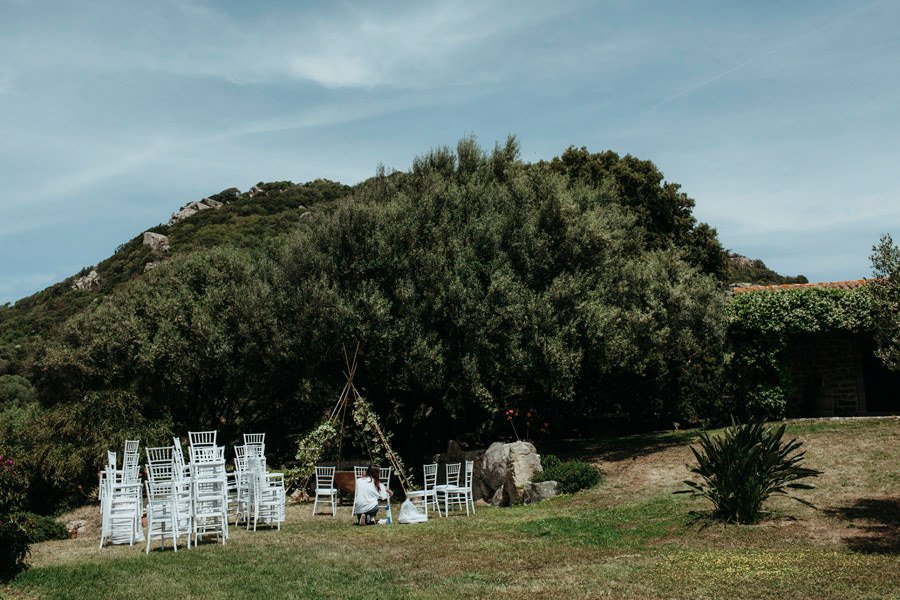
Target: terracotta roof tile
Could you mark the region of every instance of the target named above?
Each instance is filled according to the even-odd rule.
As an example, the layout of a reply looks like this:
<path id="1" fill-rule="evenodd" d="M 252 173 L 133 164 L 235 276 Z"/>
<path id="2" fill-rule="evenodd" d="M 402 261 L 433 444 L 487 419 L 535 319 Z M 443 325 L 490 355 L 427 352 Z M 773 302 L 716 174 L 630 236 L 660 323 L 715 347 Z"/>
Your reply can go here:
<path id="1" fill-rule="evenodd" d="M 736 294 L 757 291 L 781 291 L 800 288 L 835 288 L 848 290 L 861 287 L 867 284 L 868 279 L 853 280 L 834 282 L 825 282 L 798 284 L 760 285 L 736 286 L 731 287 L 730 291 Z"/>

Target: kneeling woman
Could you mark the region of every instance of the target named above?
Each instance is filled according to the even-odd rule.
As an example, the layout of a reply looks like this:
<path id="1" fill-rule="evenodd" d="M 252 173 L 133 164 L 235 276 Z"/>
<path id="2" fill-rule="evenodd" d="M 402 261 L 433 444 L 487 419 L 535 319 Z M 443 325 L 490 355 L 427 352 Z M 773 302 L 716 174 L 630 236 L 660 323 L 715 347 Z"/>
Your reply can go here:
<path id="1" fill-rule="evenodd" d="M 391 493 L 389 489 L 381 484 L 379 478 L 379 466 L 370 464 L 364 476 L 356 479 L 356 486 L 354 510 L 358 520 L 358 525 L 362 525 L 362 518 L 365 514 L 365 525 L 374 525 L 379 506 L 379 501 L 389 500 Z"/>

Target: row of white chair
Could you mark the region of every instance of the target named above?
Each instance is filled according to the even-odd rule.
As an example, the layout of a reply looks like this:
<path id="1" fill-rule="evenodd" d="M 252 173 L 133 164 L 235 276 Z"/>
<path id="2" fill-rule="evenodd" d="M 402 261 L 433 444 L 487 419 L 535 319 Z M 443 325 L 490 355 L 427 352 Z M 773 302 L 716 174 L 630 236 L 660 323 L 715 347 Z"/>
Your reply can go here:
<path id="1" fill-rule="evenodd" d="M 423 489 L 407 492 L 407 496 L 418 508 L 424 509 L 426 517 L 430 506 L 441 516 L 447 515 L 452 507 L 464 508 L 467 515 L 475 513 L 473 490 L 473 481 L 474 461 L 466 461 L 464 469 L 464 483 L 460 485 L 461 463 L 445 464 L 445 483 L 437 485 L 438 463 L 423 465 Z M 336 515 L 337 496 L 338 492 L 334 485 L 336 467 L 326 466 L 315 467 L 315 484 L 313 514 L 318 514 L 318 505 L 321 498 L 325 499 L 330 507 L 332 516 Z M 390 467 L 382 467 L 378 476 L 382 485 L 389 486 L 392 471 Z M 367 467 L 355 466 L 354 471 L 354 481 L 365 476 Z M 445 507 L 442 515 L 440 507 L 442 502 Z"/>
<path id="2" fill-rule="evenodd" d="M 246 434 L 244 446 L 235 446 L 235 464 L 233 496 L 236 507 L 235 524 L 245 519 L 248 530 L 252 520 L 254 532 L 260 522 L 276 525 L 279 530 L 285 519 L 286 492 L 283 473 L 267 472 L 263 443 L 248 443 Z"/>

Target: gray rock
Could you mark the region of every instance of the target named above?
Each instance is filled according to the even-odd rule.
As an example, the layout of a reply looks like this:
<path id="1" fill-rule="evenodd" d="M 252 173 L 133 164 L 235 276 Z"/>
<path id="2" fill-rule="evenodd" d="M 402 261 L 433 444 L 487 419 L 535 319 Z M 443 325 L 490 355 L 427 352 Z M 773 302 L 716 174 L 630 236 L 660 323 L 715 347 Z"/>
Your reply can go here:
<path id="1" fill-rule="evenodd" d="M 192 203 L 183 207 L 177 212 L 173 214 L 170 220 L 170 225 L 181 221 L 199 212 L 199 210 L 193 207 Z"/>
<path id="2" fill-rule="evenodd" d="M 73 281 L 72 289 L 79 290 L 98 291 L 103 283 L 97 271 L 92 269 L 88 274 L 77 278 Z"/>
<path id="3" fill-rule="evenodd" d="M 490 500 L 490 505 L 494 507 L 509 506 L 509 498 L 507 493 L 506 495 L 505 485 L 501 485 L 494 493 Z"/>
<path id="4" fill-rule="evenodd" d="M 535 483 L 530 483 L 525 486 L 523 497 L 524 496 L 524 504 L 531 504 L 552 498 L 558 495 L 557 486 L 557 482 L 553 480 Z"/>
<path id="5" fill-rule="evenodd" d="M 170 220 L 170 224 L 174 224 L 194 215 L 203 210 L 218 209 L 225 205 L 220 201 L 207 197 L 199 201 L 190 202 L 184 206 L 177 212 L 173 214 Z"/>
<path id="6" fill-rule="evenodd" d="M 504 491 L 501 498 L 505 497 L 501 506 L 521 503 L 524 498 L 524 490 L 536 473 L 542 472 L 540 457 L 533 445 L 527 442 L 518 441 L 511 443 L 496 442 L 489 447 L 482 458 L 479 473 L 479 495 L 485 499 L 491 498 L 492 505 L 499 489 Z"/>
<path id="7" fill-rule="evenodd" d="M 147 231 L 143 235 L 143 245 L 150 247 L 151 251 L 162 253 L 168 252 L 170 248 L 168 237 L 162 234 Z"/>
<path id="8" fill-rule="evenodd" d="M 200 204 L 206 207 L 215 209 L 223 207 L 223 203 L 208 197 L 207 197 L 200 201 Z"/>
<path id="9" fill-rule="evenodd" d="M 156 267 L 160 263 L 152 261 L 145 264 L 144 271 L 145 272 L 149 271 Z"/>
<path id="10" fill-rule="evenodd" d="M 87 520 L 82 519 L 73 520 L 67 521 L 65 525 L 67 531 L 70 539 L 74 539 L 78 537 L 83 537 L 89 530 Z"/>
<path id="11" fill-rule="evenodd" d="M 258 186 L 254 185 L 249 191 L 248 194 L 251 199 L 255 196 L 264 192 L 264 190 Z"/>

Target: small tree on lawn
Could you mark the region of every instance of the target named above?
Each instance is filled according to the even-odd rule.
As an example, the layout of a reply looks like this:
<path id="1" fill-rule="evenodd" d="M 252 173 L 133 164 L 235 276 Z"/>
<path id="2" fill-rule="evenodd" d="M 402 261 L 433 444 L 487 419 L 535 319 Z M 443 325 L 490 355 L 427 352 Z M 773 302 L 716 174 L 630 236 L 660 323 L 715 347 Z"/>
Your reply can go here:
<path id="1" fill-rule="evenodd" d="M 729 523 L 753 524 L 759 521 L 763 514 L 762 505 L 772 495 L 785 495 L 812 507 L 809 502 L 789 494 L 788 489 L 809 489 L 815 486 L 795 482 L 801 479 L 821 475 L 820 471 L 799 466 L 806 452 L 799 452 L 802 443 L 794 439 L 787 442 L 783 440 L 785 425 L 770 428 L 759 422 L 728 427 L 721 436 L 711 437 L 704 432 L 700 437 L 700 450 L 691 448 L 698 464 L 688 469 L 700 477 L 702 482 L 687 480 L 683 482 L 691 489 L 678 491 L 709 499 L 714 505 L 713 517 Z"/>

